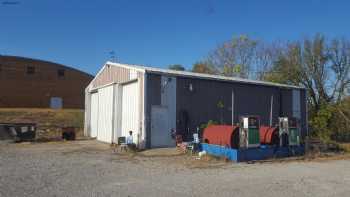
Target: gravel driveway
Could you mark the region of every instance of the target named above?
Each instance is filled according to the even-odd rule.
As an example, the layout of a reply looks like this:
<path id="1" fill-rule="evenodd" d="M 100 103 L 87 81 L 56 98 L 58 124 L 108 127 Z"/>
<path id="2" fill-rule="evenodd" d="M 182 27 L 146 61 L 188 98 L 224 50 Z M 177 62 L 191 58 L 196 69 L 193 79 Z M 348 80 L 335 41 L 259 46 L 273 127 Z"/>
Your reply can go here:
<path id="1" fill-rule="evenodd" d="M 242 197 L 255 196 L 277 196 L 289 197 L 296 196 L 350 196 L 350 160 L 342 160 L 319 162 L 291 162 L 256 164 L 235 164 L 218 161 L 203 162 L 185 155 L 163 156 L 153 156 L 122 154 L 113 153 L 109 146 L 95 141 L 76 141 L 74 142 L 56 142 L 33 144 L 10 144 L 0 141 L 0 196 L 7 196 L 11 197 L 18 196 L 98 196 L 190 196 L 238 196 Z"/>

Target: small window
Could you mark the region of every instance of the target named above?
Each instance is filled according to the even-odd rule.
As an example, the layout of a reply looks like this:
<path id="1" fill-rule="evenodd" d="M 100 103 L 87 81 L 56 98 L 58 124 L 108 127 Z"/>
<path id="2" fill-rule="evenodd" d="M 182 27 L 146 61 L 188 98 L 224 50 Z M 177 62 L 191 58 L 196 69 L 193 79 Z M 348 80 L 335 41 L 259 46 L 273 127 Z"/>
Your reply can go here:
<path id="1" fill-rule="evenodd" d="M 33 66 L 28 66 L 27 69 L 27 74 L 29 74 L 30 75 L 35 73 L 35 67 Z"/>
<path id="2" fill-rule="evenodd" d="M 64 77 L 65 75 L 65 70 L 63 69 L 58 69 L 58 73 L 57 71 L 58 77 Z"/>

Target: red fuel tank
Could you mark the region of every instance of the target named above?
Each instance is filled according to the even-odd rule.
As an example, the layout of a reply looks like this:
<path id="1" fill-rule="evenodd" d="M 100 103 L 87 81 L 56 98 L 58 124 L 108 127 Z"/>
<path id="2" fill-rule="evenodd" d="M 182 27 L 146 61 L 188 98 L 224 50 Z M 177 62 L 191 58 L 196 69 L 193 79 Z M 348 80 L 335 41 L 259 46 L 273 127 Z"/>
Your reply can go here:
<path id="1" fill-rule="evenodd" d="M 278 127 L 260 126 L 260 131 L 259 129 L 260 137 L 260 143 L 263 144 L 270 145 L 274 145 L 279 143 L 279 138 Z"/>
<path id="2" fill-rule="evenodd" d="M 239 128 L 238 126 L 226 125 L 211 125 L 204 129 L 203 136 L 203 138 L 204 142 L 210 144 L 214 144 L 232 148 L 238 148 L 239 144 Z"/>

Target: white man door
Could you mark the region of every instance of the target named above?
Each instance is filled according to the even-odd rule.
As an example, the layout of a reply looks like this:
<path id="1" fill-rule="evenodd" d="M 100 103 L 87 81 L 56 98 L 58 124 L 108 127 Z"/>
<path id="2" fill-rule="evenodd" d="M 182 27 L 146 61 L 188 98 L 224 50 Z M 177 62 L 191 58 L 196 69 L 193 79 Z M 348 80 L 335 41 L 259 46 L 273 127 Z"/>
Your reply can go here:
<path id="1" fill-rule="evenodd" d="M 159 106 L 152 106 L 151 117 L 151 147 L 168 147 L 175 146 L 175 142 L 171 137 L 171 129 L 169 125 L 169 115 L 168 111 L 169 111 L 167 107 Z"/>

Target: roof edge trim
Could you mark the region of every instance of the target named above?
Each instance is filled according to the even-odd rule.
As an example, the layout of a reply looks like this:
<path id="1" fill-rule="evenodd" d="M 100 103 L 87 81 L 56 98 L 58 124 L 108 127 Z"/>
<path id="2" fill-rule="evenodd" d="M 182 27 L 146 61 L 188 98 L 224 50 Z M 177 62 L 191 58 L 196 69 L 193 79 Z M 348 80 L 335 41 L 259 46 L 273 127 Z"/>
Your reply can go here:
<path id="1" fill-rule="evenodd" d="M 142 72 L 151 73 L 166 74 L 178 76 L 197 78 L 211 80 L 222 81 L 235 82 L 249 84 L 258 85 L 269 86 L 293 89 L 298 89 L 305 90 L 306 88 L 299 86 L 290 85 L 277 83 L 262 81 L 247 79 L 240 78 L 236 77 L 229 77 L 217 75 L 206 74 L 202 73 L 198 73 L 187 71 L 179 71 L 161 68 L 150 67 L 138 65 L 135 65 L 119 63 L 109 62 L 109 60 L 106 64 L 132 69 Z"/>

